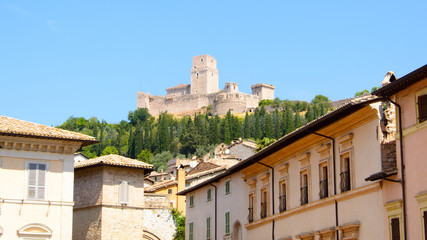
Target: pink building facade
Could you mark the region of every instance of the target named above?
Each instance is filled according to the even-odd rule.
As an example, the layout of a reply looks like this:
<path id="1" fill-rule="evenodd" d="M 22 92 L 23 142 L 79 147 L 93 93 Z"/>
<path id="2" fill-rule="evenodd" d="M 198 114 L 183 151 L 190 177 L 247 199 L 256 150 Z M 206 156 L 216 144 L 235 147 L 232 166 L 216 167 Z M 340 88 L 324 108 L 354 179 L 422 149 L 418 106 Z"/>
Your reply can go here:
<path id="1" fill-rule="evenodd" d="M 427 65 L 424 66 L 396 80 L 392 79 L 389 83 L 373 93 L 373 94 L 387 98 L 396 103 L 396 121 L 397 132 L 396 139 L 397 165 L 398 175 L 383 178 L 383 198 L 385 210 L 385 231 L 386 239 L 419 239 L 426 240 L 427 222 L 427 113 Z M 399 182 L 389 181 L 391 179 Z"/>

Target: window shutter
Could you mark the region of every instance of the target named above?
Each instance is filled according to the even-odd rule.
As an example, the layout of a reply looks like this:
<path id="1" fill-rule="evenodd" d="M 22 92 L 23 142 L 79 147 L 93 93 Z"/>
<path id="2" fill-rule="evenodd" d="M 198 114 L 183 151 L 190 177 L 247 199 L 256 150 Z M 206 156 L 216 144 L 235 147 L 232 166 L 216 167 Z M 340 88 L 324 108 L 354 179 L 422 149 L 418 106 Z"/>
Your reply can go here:
<path id="1" fill-rule="evenodd" d="M 27 197 L 30 199 L 45 199 L 46 177 L 47 165 L 45 164 L 33 163 L 29 163 L 28 166 L 28 188 Z"/>
<path id="2" fill-rule="evenodd" d="M 420 123 L 426 120 L 427 120 L 427 95 L 421 95 L 423 96 L 418 96 L 418 105 L 419 123 Z"/>
<path id="3" fill-rule="evenodd" d="M 225 215 L 225 230 L 226 234 L 229 234 L 230 232 L 230 212 L 226 212 Z"/>
<path id="4" fill-rule="evenodd" d="M 208 239 L 212 238 L 211 237 L 210 230 L 211 220 L 208 216 L 207 220 L 206 225 L 207 223 L 207 227 L 206 230 L 207 228 L 206 237 Z"/>
<path id="5" fill-rule="evenodd" d="M 423 240 L 427 240 L 427 211 L 425 211 L 423 213 L 424 227 L 424 231 L 425 239 Z"/>
<path id="6" fill-rule="evenodd" d="M 120 185 L 119 186 L 119 203 L 122 204 L 128 204 L 129 202 L 129 183 L 126 181 L 122 181 Z"/>
<path id="7" fill-rule="evenodd" d="M 391 226 L 392 238 L 390 239 L 395 240 L 400 240 L 400 233 L 399 218 L 392 218 L 391 221 Z"/>
<path id="8" fill-rule="evenodd" d="M 211 201 L 211 189 L 208 189 L 207 192 L 207 201 Z"/>

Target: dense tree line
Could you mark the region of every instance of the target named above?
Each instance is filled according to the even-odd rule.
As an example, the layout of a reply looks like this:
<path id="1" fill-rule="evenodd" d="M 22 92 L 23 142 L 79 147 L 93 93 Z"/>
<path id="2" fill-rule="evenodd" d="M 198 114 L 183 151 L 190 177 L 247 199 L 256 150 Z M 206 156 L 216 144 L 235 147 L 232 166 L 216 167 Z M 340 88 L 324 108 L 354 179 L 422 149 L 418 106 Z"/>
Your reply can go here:
<path id="1" fill-rule="evenodd" d="M 59 127 L 65 129 L 79 132 L 96 137 L 100 142 L 94 145 L 83 148 L 82 152 L 90 158 L 113 153 L 148 162 L 154 165 L 157 170 L 166 168 L 167 161 L 174 157 L 190 157 L 194 155 L 201 157 L 208 153 L 212 153 L 215 146 L 222 142 L 228 144 L 232 141 L 239 138 L 256 140 L 259 144 L 260 148 L 266 146 L 282 136 L 323 115 L 331 110 L 330 101 L 326 96 L 318 95 L 310 102 L 282 100 L 278 99 L 272 100 L 264 100 L 260 102 L 260 107 L 256 108 L 253 113 L 246 113 L 244 117 L 239 117 L 228 112 L 224 117 L 212 116 L 208 113 L 177 118 L 167 113 L 162 113 L 156 118 L 150 115 L 147 109 L 140 109 L 129 112 L 128 121 L 123 120 L 118 124 L 109 124 L 96 118 L 87 119 L 80 117 L 71 117 Z"/>

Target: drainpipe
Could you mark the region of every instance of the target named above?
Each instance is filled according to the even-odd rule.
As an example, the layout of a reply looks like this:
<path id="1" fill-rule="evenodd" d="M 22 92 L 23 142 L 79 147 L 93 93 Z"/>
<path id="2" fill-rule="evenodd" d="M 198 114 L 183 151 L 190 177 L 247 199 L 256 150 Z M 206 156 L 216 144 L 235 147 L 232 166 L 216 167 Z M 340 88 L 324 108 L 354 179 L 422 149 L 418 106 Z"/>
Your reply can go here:
<path id="1" fill-rule="evenodd" d="M 336 157 L 335 142 L 334 138 L 315 132 L 314 132 L 307 130 L 309 132 L 316 135 L 326 138 L 330 139 L 332 141 L 333 155 L 333 171 L 334 189 L 334 195 L 337 195 L 336 182 Z M 335 202 L 335 223 L 337 228 L 339 226 L 338 209 L 338 203 L 336 199 Z M 335 230 L 336 234 L 336 239 L 339 239 L 339 235 L 338 230 Z"/>
<path id="2" fill-rule="evenodd" d="M 272 215 L 275 215 L 275 211 L 274 198 L 274 168 L 271 166 L 265 164 L 258 161 L 255 161 L 255 163 L 257 163 L 266 167 L 270 168 L 272 173 L 272 185 L 271 183 L 272 189 Z M 275 221 L 276 220 L 272 219 L 272 240 L 275 240 Z"/>
<path id="3" fill-rule="evenodd" d="M 217 240 L 217 187 L 211 183 L 209 184 L 214 187 L 215 191 L 215 240 Z"/>
<path id="4" fill-rule="evenodd" d="M 403 141 L 403 136 L 402 121 L 401 106 L 397 103 L 393 101 L 389 98 L 384 99 L 394 104 L 398 109 L 399 132 L 400 138 L 399 140 L 400 144 L 400 151 L 401 169 L 402 167 L 401 176 L 401 186 L 402 190 L 403 210 L 403 214 L 404 234 L 404 240 L 408 239 L 407 238 L 407 223 L 406 218 L 407 220 L 406 203 L 406 196 L 405 175 L 405 166 L 404 162 Z"/>

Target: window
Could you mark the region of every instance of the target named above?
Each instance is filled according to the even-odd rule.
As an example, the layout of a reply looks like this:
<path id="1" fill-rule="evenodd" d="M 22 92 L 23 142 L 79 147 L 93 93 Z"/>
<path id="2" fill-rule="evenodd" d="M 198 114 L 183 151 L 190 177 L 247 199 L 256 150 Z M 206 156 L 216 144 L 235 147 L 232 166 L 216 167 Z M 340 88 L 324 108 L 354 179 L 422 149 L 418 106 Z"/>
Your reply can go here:
<path id="1" fill-rule="evenodd" d="M 261 208 L 260 217 L 263 218 L 267 217 L 267 191 L 265 188 L 261 190 Z"/>
<path id="2" fill-rule="evenodd" d="M 392 218 L 391 221 L 391 235 L 392 233 L 391 239 L 394 240 L 400 240 L 400 227 L 399 220 L 400 222 L 399 218 Z"/>
<path id="3" fill-rule="evenodd" d="M 424 232 L 423 230 L 424 236 L 424 240 L 427 240 L 427 233 L 426 235 L 427 231 L 427 211 L 423 211 L 423 228 Z"/>
<path id="4" fill-rule="evenodd" d="M 346 154 L 342 156 L 341 161 L 341 174 L 340 172 L 341 180 L 340 184 L 341 186 L 341 192 L 345 192 L 350 190 L 351 189 L 350 172 L 350 159 L 349 154 Z"/>
<path id="5" fill-rule="evenodd" d="M 211 239 L 211 219 L 209 216 L 206 220 L 206 225 L 207 223 L 206 228 L 206 239 L 209 240 Z"/>
<path id="6" fill-rule="evenodd" d="M 230 212 L 226 212 L 225 215 L 225 233 L 226 235 L 230 234 Z"/>
<path id="7" fill-rule="evenodd" d="M 420 95 L 422 96 L 418 96 L 418 114 L 418 118 L 420 124 L 426 120 L 427 120 L 427 95 Z"/>
<path id="8" fill-rule="evenodd" d="M 248 211 L 249 209 L 248 219 L 248 223 L 253 222 L 254 218 L 254 195 L 252 192 L 249 196 L 249 206 Z"/>
<path id="9" fill-rule="evenodd" d="M 189 202 L 190 206 L 190 207 L 194 207 L 194 195 L 190 196 L 190 204 Z"/>
<path id="10" fill-rule="evenodd" d="M 231 191 L 230 186 L 231 183 L 230 180 L 228 181 L 226 181 L 225 186 L 225 192 L 226 196 L 228 193 L 229 195 Z"/>
<path id="11" fill-rule="evenodd" d="M 190 224 L 189 222 L 189 240 L 194 240 L 193 235 L 194 230 L 192 221 Z"/>
<path id="12" fill-rule="evenodd" d="M 301 175 L 301 190 L 300 188 L 301 194 L 300 199 L 301 205 L 307 204 L 308 202 L 308 176 L 307 172 L 302 172 Z"/>
<path id="13" fill-rule="evenodd" d="M 168 194 L 172 194 L 172 189 L 168 189 Z"/>
<path id="14" fill-rule="evenodd" d="M 28 163 L 27 169 L 28 171 L 28 182 L 27 197 L 30 199 L 36 199 L 41 200 L 45 199 L 46 184 L 46 180 L 47 164 L 41 163 Z"/>
<path id="15" fill-rule="evenodd" d="M 207 200 L 209 203 L 212 199 L 211 198 L 211 190 L 210 187 L 207 191 Z"/>
<path id="16" fill-rule="evenodd" d="M 126 181 L 122 181 L 119 186 L 119 203 L 123 205 L 123 204 L 125 205 L 129 203 L 129 183 Z"/>
<path id="17" fill-rule="evenodd" d="M 279 206 L 279 211 L 281 212 L 286 211 L 286 181 L 285 183 L 284 181 L 280 183 L 280 189 Z"/>
<path id="18" fill-rule="evenodd" d="M 322 199 L 328 197 L 328 169 L 327 165 L 321 165 L 319 171 L 320 169 L 319 177 L 320 175 L 320 190 L 319 195 L 320 199 Z"/>

